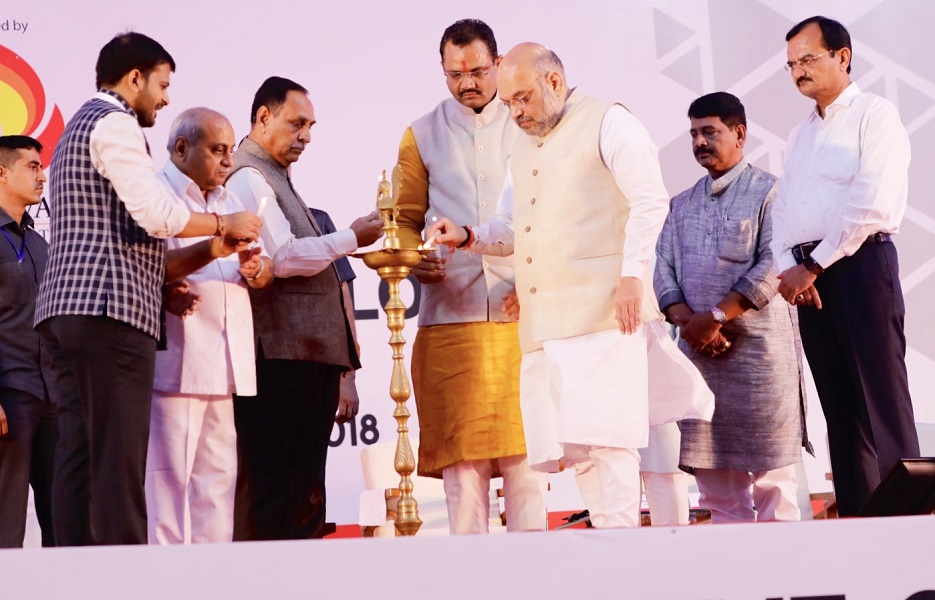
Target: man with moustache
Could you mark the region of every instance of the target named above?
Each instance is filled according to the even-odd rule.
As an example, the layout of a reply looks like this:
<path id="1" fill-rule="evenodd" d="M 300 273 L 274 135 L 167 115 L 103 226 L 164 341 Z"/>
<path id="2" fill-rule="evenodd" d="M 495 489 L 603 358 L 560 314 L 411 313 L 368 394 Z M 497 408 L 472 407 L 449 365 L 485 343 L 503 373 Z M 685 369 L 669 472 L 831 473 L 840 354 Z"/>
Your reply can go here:
<path id="1" fill-rule="evenodd" d="M 518 382 L 521 357 L 516 319 L 505 302 L 515 296 L 512 258 L 452 252 L 444 262 L 437 254 L 428 255 L 412 272 L 423 285 L 418 330 L 413 348 L 412 371 L 420 434 L 418 474 L 443 478 L 451 534 L 488 532 L 490 477 L 503 474 L 508 531 L 545 529 L 546 515 L 543 493 L 546 475 L 532 471 L 526 461 Z M 422 229 L 434 218 L 444 215 L 475 227 L 493 218 L 511 150 L 521 132 L 511 121 L 509 112 L 496 98 L 497 65 L 500 60 L 494 35 L 487 23 L 467 18 L 446 28 L 440 43 L 441 64 L 451 96 L 407 129 L 400 144 L 399 159 L 403 175 L 399 205 L 400 237 L 405 245 L 416 248 L 422 240 Z"/>
<path id="2" fill-rule="evenodd" d="M 166 315 L 167 350 L 157 353 L 146 475 L 149 542 L 161 544 L 232 541 L 237 456 L 232 394 L 255 395 L 256 381 L 252 318 L 248 288 L 261 288 L 273 282 L 272 263 L 259 247 L 235 253 L 236 249 L 217 236 L 205 239 L 168 239 L 168 281 L 173 281 L 176 273 L 185 270 L 189 293 L 199 297 L 198 309 L 189 315 Z M 224 116 L 208 108 L 192 108 L 181 113 L 170 126 L 168 149 L 171 157 L 159 175 L 163 183 L 192 211 L 226 214 L 243 210 L 240 201 L 222 187 L 232 164 L 231 155 L 235 145 L 233 128 Z"/>
<path id="3" fill-rule="evenodd" d="M 769 246 L 772 231 L 770 213 L 776 191 L 776 177 L 747 163 L 743 153 L 747 130 L 744 106 L 728 92 L 717 92 L 697 98 L 688 109 L 694 157 L 709 173 L 691 188 L 675 196 L 658 241 L 654 286 L 661 311 L 682 330 L 679 346 L 701 372 L 715 395 L 715 410 L 712 421 L 682 420 L 680 465 L 694 475 L 700 492 L 699 506 L 710 511 L 713 524 L 746 521 L 798 520 L 796 465 L 801 459 L 801 446 L 809 448 L 804 429 L 804 397 L 794 324 L 788 305 L 776 300 L 778 283 L 773 270 L 773 258 Z"/>
<path id="4" fill-rule="evenodd" d="M 261 222 L 255 215 L 243 212 L 226 215 L 189 211 L 159 182 L 142 129 L 154 125 L 157 112 L 169 103 L 167 91 L 175 62 L 159 43 L 137 32 L 117 35 L 101 49 L 96 66 L 97 93 L 79 109 L 67 125 L 53 156 L 51 168 L 51 247 L 47 272 L 40 287 L 34 319 L 50 357 L 49 393 L 59 408 L 60 439 L 57 448 L 53 495 L 56 545 L 123 544 L 147 543 L 144 479 L 156 345 L 159 334 L 166 237 L 225 236 L 231 240 L 256 240 Z"/>
<path id="5" fill-rule="evenodd" d="M 32 326 L 36 297 L 47 259 L 48 243 L 32 227 L 33 221 L 26 208 L 40 202 L 46 180 L 40 158 L 42 145 L 27 135 L 0 136 L 0 231 L 5 239 L 0 242 L 0 548 L 22 547 L 25 536 L 29 487 L 33 488 L 36 513 L 41 529 L 43 546 L 53 546 L 51 500 L 54 450 L 57 438 L 56 406 L 50 402 L 42 372 L 40 338 Z"/>
<path id="6" fill-rule="evenodd" d="M 553 472 L 564 466 L 593 464 L 594 484 L 581 492 L 596 527 L 633 527 L 639 524 L 640 477 L 638 448 L 648 446 L 649 426 L 687 417 L 710 419 L 712 398 L 699 375 L 666 334 L 652 295 L 643 293 L 655 241 L 664 220 L 668 204 L 655 148 L 645 129 L 623 106 L 594 99 L 566 86 L 564 68 L 555 53 L 538 44 L 524 43 L 511 50 L 499 64 L 498 95 L 524 133 L 515 145 L 496 218 L 476 231 L 443 218 L 427 232 L 441 243 L 489 254 L 515 254 L 516 288 L 521 308 L 519 330 L 522 358 L 520 393 L 529 462 L 534 469 Z M 653 378 L 649 377 L 650 359 L 653 363 Z"/>
<path id="7" fill-rule="evenodd" d="M 352 329 L 353 313 L 347 286 L 341 283 L 334 261 L 377 240 L 382 235 L 382 219 L 375 212 L 355 220 L 348 229 L 323 235 L 318 223 L 291 183 L 291 166 L 299 159 L 310 138 L 310 128 L 316 123 L 314 109 L 305 87 L 282 77 L 269 77 L 257 90 L 251 110 L 251 130 L 234 155 L 234 166 L 226 187 L 240 198 L 248 209 L 258 210 L 262 198 L 267 198 L 261 238 L 273 261 L 274 283 L 263 290 L 250 289 L 257 355 L 257 396 L 235 396 L 234 405 L 239 457 L 234 540 L 300 539 L 322 537 L 325 533 L 325 472 L 328 444 L 343 385 L 353 385 L 353 379 L 341 376 L 360 367 Z"/>
<path id="8" fill-rule="evenodd" d="M 841 23 L 818 15 L 796 25 L 787 33 L 787 67 L 798 90 L 816 103 L 809 116 L 790 133 L 783 173 L 773 211 L 774 234 L 772 245 L 783 298 L 797 307 L 801 336 L 825 416 L 838 511 L 841 516 L 860 515 L 877 485 L 899 459 L 920 456 L 905 362 L 904 303 L 899 279 L 897 252 L 891 240 L 905 213 L 908 194 L 909 139 L 895 106 L 886 99 L 860 90 L 850 79 L 852 53 L 850 35 Z"/>

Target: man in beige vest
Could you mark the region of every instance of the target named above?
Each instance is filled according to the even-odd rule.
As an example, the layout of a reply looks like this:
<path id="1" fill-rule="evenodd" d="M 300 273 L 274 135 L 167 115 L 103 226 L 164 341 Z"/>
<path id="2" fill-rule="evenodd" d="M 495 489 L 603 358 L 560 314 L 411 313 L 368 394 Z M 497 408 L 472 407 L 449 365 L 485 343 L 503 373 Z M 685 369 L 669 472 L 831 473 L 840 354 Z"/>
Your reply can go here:
<path id="1" fill-rule="evenodd" d="M 666 335 L 652 294 L 643 291 L 651 283 L 650 260 L 669 205 L 654 146 L 645 128 L 621 105 L 590 98 L 566 86 L 563 66 L 555 54 L 539 44 L 524 43 L 514 48 L 500 62 L 498 95 L 524 133 L 515 146 L 496 218 L 476 231 L 443 218 L 428 231 L 441 242 L 487 254 L 515 254 L 516 287 L 521 307 L 520 340 L 522 351 L 521 400 L 530 466 L 540 471 L 554 471 L 574 464 L 594 472 L 595 488 L 581 491 L 596 527 L 637 526 L 640 498 L 639 449 L 648 445 L 650 423 L 659 424 L 691 415 L 710 420 L 713 398 L 699 375 Z"/>
<path id="2" fill-rule="evenodd" d="M 543 494 L 545 475 L 531 470 L 526 459 L 518 385 L 521 356 L 516 317 L 505 308 L 505 297 L 514 295 L 512 258 L 462 253 L 445 254 L 445 259 L 431 254 L 413 271 L 423 285 L 418 330 L 413 350 L 412 367 L 420 435 L 418 474 L 443 478 L 451 533 L 486 533 L 488 529 L 490 477 L 502 473 L 509 531 L 545 529 L 546 515 Z M 403 173 L 399 215 L 400 235 L 406 245 L 416 247 L 422 240 L 422 230 L 434 217 L 444 215 L 475 226 L 493 219 L 510 152 L 521 131 L 511 122 L 509 110 L 496 100 L 497 48 L 492 29 L 480 20 L 464 19 L 445 29 L 440 46 L 442 67 L 451 96 L 407 128 L 400 145 L 399 160 Z"/>

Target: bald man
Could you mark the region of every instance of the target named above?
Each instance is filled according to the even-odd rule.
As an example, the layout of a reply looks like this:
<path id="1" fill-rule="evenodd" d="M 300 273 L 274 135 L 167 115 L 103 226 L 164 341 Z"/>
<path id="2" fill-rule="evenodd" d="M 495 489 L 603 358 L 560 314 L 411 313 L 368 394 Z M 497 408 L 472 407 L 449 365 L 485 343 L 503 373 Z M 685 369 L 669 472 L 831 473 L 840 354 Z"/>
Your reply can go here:
<path id="1" fill-rule="evenodd" d="M 555 53 L 538 44 L 524 43 L 509 51 L 500 63 L 497 94 L 525 135 L 516 143 L 496 219 L 474 231 L 443 218 L 429 231 L 439 242 L 488 254 L 515 254 L 516 287 L 520 305 L 521 402 L 529 463 L 534 469 L 553 472 L 567 465 L 587 473 L 586 484 L 578 483 L 595 527 L 631 527 L 639 525 L 640 449 L 649 443 L 649 426 L 689 416 L 710 420 L 714 400 L 700 377 L 667 336 L 652 293 L 644 293 L 644 282 L 651 282 L 650 260 L 668 208 L 668 195 L 663 185 L 655 147 L 644 127 L 621 105 L 595 99 L 567 87 L 563 65 Z M 670 403 L 648 403 L 649 393 Z M 653 381 L 649 376 L 649 361 L 653 362 Z"/>
<path id="2" fill-rule="evenodd" d="M 174 238 L 167 241 L 167 283 L 187 274 L 188 293 L 198 298 L 197 310 L 166 315 L 167 350 L 157 353 L 145 484 L 149 543 L 228 542 L 232 540 L 237 456 L 232 394 L 255 395 L 256 380 L 252 314 L 248 288 L 263 288 L 273 280 L 272 263 L 259 247 L 238 252 L 220 236 L 208 238 Z M 243 210 L 240 200 L 222 186 L 230 171 L 235 140 L 232 126 L 222 114 L 207 108 L 192 108 L 181 113 L 171 125 L 168 147 L 171 157 L 159 175 L 162 182 L 192 212 L 212 212 L 223 215 Z"/>

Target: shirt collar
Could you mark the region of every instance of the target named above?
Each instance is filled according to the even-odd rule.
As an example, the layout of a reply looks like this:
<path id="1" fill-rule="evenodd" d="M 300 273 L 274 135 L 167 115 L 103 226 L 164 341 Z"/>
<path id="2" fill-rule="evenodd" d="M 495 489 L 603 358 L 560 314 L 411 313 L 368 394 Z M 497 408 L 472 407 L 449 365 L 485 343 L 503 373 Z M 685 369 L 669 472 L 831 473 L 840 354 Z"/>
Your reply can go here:
<path id="1" fill-rule="evenodd" d="M 100 88 L 94 95 L 95 98 L 103 100 L 121 108 L 136 118 L 136 114 L 135 112 L 124 97 L 118 93 L 108 89 Z"/>
<path id="2" fill-rule="evenodd" d="M 860 90 L 856 82 L 851 82 L 826 108 L 826 117 L 830 113 L 837 111 L 841 107 L 849 107 L 857 96 L 860 94 Z M 818 105 L 816 104 L 811 116 L 814 119 L 821 119 L 818 110 Z"/>
<path id="3" fill-rule="evenodd" d="M 743 171 L 747 168 L 748 163 L 744 157 L 737 164 L 726 173 L 717 179 L 713 179 L 709 173 L 706 185 L 709 195 L 717 196 L 724 192 L 733 182 L 739 178 Z"/>
<path id="4" fill-rule="evenodd" d="M 22 230 L 34 226 L 34 221 L 28 211 L 24 211 L 21 223 L 17 224 L 12 218 L 4 209 L 0 208 L 0 228 L 5 227 L 10 224 L 13 224 Z"/>
<path id="5" fill-rule="evenodd" d="M 482 109 L 478 114 L 475 110 L 462 104 L 452 97 L 451 101 L 455 103 L 457 111 L 466 117 L 475 118 L 484 118 L 485 122 L 496 116 L 500 110 L 508 110 L 499 99 L 496 92 L 493 97 Z"/>
<path id="6" fill-rule="evenodd" d="M 198 200 L 208 205 L 216 201 L 223 201 L 227 196 L 227 191 L 222 185 L 208 192 L 207 198 L 202 196 L 200 188 L 170 160 L 168 160 L 163 170 L 166 179 L 172 188 L 179 197 L 186 197 Z"/>

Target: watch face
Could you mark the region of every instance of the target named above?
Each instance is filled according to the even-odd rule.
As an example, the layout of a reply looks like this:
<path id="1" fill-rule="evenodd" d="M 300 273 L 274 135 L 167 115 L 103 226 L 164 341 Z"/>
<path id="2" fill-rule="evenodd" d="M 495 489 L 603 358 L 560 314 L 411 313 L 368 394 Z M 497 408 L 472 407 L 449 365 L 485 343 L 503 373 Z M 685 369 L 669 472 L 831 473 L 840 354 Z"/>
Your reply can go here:
<path id="1" fill-rule="evenodd" d="M 713 317 L 716 322 L 723 324 L 727 321 L 726 316 L 724 312 L 719 308 L 715 307 L 711 311 Z"/>

